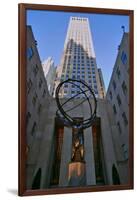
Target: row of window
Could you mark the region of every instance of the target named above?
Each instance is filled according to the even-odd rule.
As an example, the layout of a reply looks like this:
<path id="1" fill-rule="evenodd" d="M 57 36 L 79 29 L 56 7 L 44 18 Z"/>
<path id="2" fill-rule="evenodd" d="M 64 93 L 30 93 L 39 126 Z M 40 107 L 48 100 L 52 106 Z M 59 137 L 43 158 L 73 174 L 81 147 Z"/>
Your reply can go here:
<path id="1" fill-rule="evenodd" d="M 69 62 L 64 62 L 64 66 L 68 65 L 72 66 L 71 65 L 75 66 L 80 65 L 78 66 L 83 66 L 84 65 L 86 69 L 87 65 L 89 67 L 94 67 L 94 64 L 84 61 L 80 62 L 81 61 L 75 62 L 77 61 L 72 62 L 74 61 L 67 61 Z"/>
<path id="2" fill-rule="evenodd" d="M 76 65 L 82 65 L 87 66 L 85 65 L 89 66 L 93 66 L 94 68 L 94 63 L 92 62 L 90 62 L 86 60 L 65 60 L 64 63 L 64 65 L 68 64 L 69 65 L 73 65 L 71 64 Z"/>
<path id="3" fill-rule="evenodd" d="M 87 21 L 87 19 L 85 18 L 77 18 L 79 17 L 75 18 L 77 17 L 72 17 L 72 20 L 77 21 Z"/>
<path id="4" fill-rule="evenodd" d="M 31 128 L 30 134 L 33 136 L 35 134 L 37 127 L 37 125 L 35 121 L 34 122 L 32 126 L 32 130 Z M 26 121 L 27 125 L 28 125 L 30 121 L 32 116 L 30 112 L 28 112 L 26 117 Z M 42 106 L 40 103 L 37 110 L 38 115 L 39 114 L 40 114 L 42 110 Z"/>
<path id="5" fill-rule="evenodd" d="M 127 86 L 125 82 L 126 81 L 123 81 L 121 87 L 124 94 L 125 95 L 127 95 L 128 91 Z M 115 80 L 113 80 L 112 85 L 113 85 L 113 89 L 116 90 L 116 84 Z M 111 90 L 109 93 L 110 100 L 111 98 L 111 101 L 113 97 L 112 92 Z"/>
<path id="6" fill-rule="evenodd" d="M 66 69 L 67 71 L 66 70 L 67 73 L 72 72 L 77 73 L 75 72 L 80 73 L 85 73 L 91 71 L 92 71 L 93 74 L 95 74 L 95 68 L 94 70 L 92 66 L 83 67 L 82 65 L 80 68 L 79 64 L 77 67 L 77 65 L 73 65 L 73 70 L 71 66 L 72 65 L 66 65 L 68 66 L 63 66 L 63 71 L 62 72 L 64 73 Z"/>
<path id="7" fill-rule="evenodd" d="M 67 49 L 65 50 L 73 52 L 71 51 L 76 52 L 80 53 L 81 52 L 85 54 L 86 53 L 91 52 L 91 47 L 90 49 L 89 45 L 85 45 L 87 46 L 84 45 L 84 47 L 77 47 L 79 46 L 75 47 L 67 47 Z M 83 46 L 83 45 L 79 43 L 78 45 L 81 46 Z"/>
<path id="8" fill-rule="evenodd" d="M 65 56 L 64 62 L 68 61 L 69 63 L 70 61 L 77 62 L 84 62 L 84 61 L 88 63 L 94 64 L 93 60 L 89 60 L 91 59 L 87 58 L 88 56 L 83 57 L 85 56 L 77 56 L 73 55 L 75 56 L 67 56 L 69 57 Z"/>
<path id="9" fill-rule="evenodd" d="M 63 81 L 67 79 L 72 77 L 72 79 L 83 79 L 87 78 L 87 76 L 83 75 L 77 75 L 77 76 L 73 74 L 72 75 L 66 74 L 66 76 L 64 75 L 61 76 L 61 80 Z M 92 77 L 92 79 L 95 84 L 96 82 L 96 78 L 94 77 Z M 90 80 L 88 80 L 89 83 L 93 82 L 92 81 L 91 82 L 91 76 L 88 76 L 89 79 L 90 77 Z"/>
<path id="10" fill-rule="evenodd" d="M 89 70 L 93 70 L 91 71 L 95 72 L 95 69 L 93 65 L 91 66 L 87 66 L 74 64 L 72 68 L 72 65 L 63 65 L 63 69 L 67 68 L 67 70 L 69 70 L 73 68 L 73 70 L 83 70 L 81 71 Z"/>
<path id="11" fill-rule="evenodd" d="M 32 115 L 30 114 L 32 113 L 28 112 L 26 118 L 26 123 L 28 124 L 30 120 Z M 43 105 L 39 104 L 37 110 L 37 114 L 40 114 L 42 110 L 42 106 Z"/>
<path id="12" fill-rule="evenodd" d="M 82 91 L 78 90 L 71 90 L 71 94 L 76 94 L 80 93 L 81 95 Z M 70 92 L 68 90 L 64 90 L 64 94 L 68 94 Z M 98 91 L 96 90 L 94 90 L 95 94 L 98 94 Z"/>
<path id="13" fill-rule="evenodd" d="M 86 86 L 82 85 L 83 86 L 77 85 L 72 85 L 71 88 L 73 88 L 72 93 L 80 92 L 79 91 L 79 87 L 82 88 L 86 88 Z M 64 93 L 65 93 L 69 92 L 70 88 L 69 89 L 68 91 L 67 87 L 68 89 L 68 84 L 65 84 L 64 86 L 65 90 Z M 95 93 L 98 93 L 97 87 L 98 86 L 94 84 L 94 89 Z M 91 82 L 90 81 L 89 87 L 93 88 L 92 87 Z"/>
<path id="14" fill-rule="evenodd" d="M 68 71 L 71 69 L 72 71 L 72 67 L 73 69 L 73 71 L 76 70 L 80 71 L 78 70 L 82 71 L 86 71 L 84 72 L 89 71 L 93 71 L 91 72 L 95 74 L 95 70 L 94 66 L 85 66 L 81 65 L 73 64 L 73 67 L 72 66 L 71 64 L 69 65 L 63 65 L 63 71 L 64 73 L 66 68 L 67 70 Z M 69 73 L 70 72 L 68 72 L 68 73 Z"/>
<path id="15" fill-rule="evenodd" d="M 90 71 L 91 73 L 91 68 L 85 68 L 87 69 L 83 68 L 81 70 L 77 69 L 77 71 L 74 67 L 72 71 L 67 68 L 66 74 L 67 73 L 79 74 L 83 74 L 90 73 L 91 75 Z M 94 72 L 93 74 L 95 74 Z"/>
<path id="16" fill-rule="evenodd" d="M 90 57 L 86 55 L 87 54 L 81 53 L 79 51 L 79 53 L 72 55 L 67 56 L 66 54 L 65 59 L 68 59 L 66 58 L 71 59 L 77 59 L 75 58 L 79 59 L 82 58 L 80 59 L 84 59 L 84 58 L 88 60 L 89 61 L 93 61 L 93 59 L 92 58 L 88 58 Z"/>
<path id="17" fill-rule="evenodd" d="M 70 34 L 69 39 L 73 39 L 74 40 L 74 42 L 70 44 L 71 45 L 71 47 L 77 47 L 78 44 L 81 43 L 83 47 L 83 43 L 84 45 L 86 44 L 87 46 L 89 46 L 89 41 L 91 40 L 88 38 L 85 37 L 85 35 L 82 36 L 82 35 L 81 36 L 71 36 Z M 69 44 L 68 44 L 69 45 Z M 69 47 L 70 47 L 70 46 Z"/>
<path id="18" fill-rule="evenodd" d="M 128 120 L 126 115 L 124 111 L 122 114 L 122 118 L 125 126 L 129 125 L 128 124 Z M 113 106 L 113 110 L 114 114 L 117 114 L 117 110 L 115 104 Z M 119 130 L 120 134 L 121 132 L 121 127 L 119 121 L 118 124 L 117 123 Z"/>
<path id="19" fill-rule="evenodd" d="M 119 95 L 119 93 L 116 98 L 119 106 L 121 105 L 121 99 Z M 112 99 L 112 92 L 110 90 L 109 94 L 111 99 Z M 116 114 L 115 110 L 116 110 L 114 107 L 114 113 Z"/>
<path id="20" fill-rule="evenodd" d="M 71 45 L 68 45 L 66 49 L 67 50 L 71 50 L 84 53 L 87 51 L 85 50 L 90 50 L 89 44 L 87 47 L 86 45 L 86 49 L 85 47 L 84 49 L 82 44 L 77 44 L 77 46 L 76 47 Z"/>
<path id="21" fill-rule="evenodd" d="M 76 88 L 77 89 L 79 87 L 85 88 L 87 86 L 83 85 L 81 86 L 80 84 L 78 85 L 79 84 L 75 85 L 72 84 L 71 88 Z M 68 88 L 69 86 L 66 82 L 64 85 L 64 88 Z M 97 85 L 95 84 L 94 83 L 94 88 L 97 89 Z M 88 83 L 90 84 L 89 85 L 91 85 L 91 84 L 92 83 L 90 79 Z M 81 78 L 81 80 L 82 80 L 82 79 Z"/>
<path id="22" fill-rule="evenodd" d="M 31 89 L 32 86 L 32 82 L 30 78 L 27 84 L 27 92 L 29 93 Z M 37 94 L 35 91 L 33 98 L 32 99 L 32 103 L 34 107 L 38 98 Z M 45 88 L 43 91 L 42 97 L 44 98 L 46 94 Z M 39 88 L 41 88 L 42 84 L 42 79 L 40 79 L 39 84 Z"/>
<path id="23" fill-rule="evenodd" d="M 86 55 L 89 53 L 89 48 L 87 52 L 87 50 L 82 50 L 75 48 L 71 49 L 73 48 L 67 48 L 65 51 L 65 53 L 68 53 L 72 55 L 73 54 Z"/>
<path id="24" fill-rule="evenodd" d="M 27 82 L 27 93 L 29 94 L 33 84 L 32 85 L 32 81 L 30 77 L 29 80 Z M 39 89 L 41 89 L 43 82 L 43 81 L 40 77 L 39 84 Z"/>
<path id="25" fill-rule="evenodd" d="M 89 52 L 83 52 L 79 51 L 79 52 L 75 50 L 74 51 L 68 50 L 66 50 L 65 53 L 66 57 L 64 58 L 70 58 L 75 56 L 79 58 L 83 56 L 88 60 L 88 59 L 92 61 L 95 60 L 89 56 L 88 53 Z"/>

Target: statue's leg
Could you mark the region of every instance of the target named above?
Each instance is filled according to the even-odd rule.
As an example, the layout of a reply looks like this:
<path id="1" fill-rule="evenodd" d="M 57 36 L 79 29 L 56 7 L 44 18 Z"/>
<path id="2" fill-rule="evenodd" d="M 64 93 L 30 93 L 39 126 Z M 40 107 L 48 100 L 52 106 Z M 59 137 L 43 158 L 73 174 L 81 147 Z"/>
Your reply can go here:
<path id="1" fill-rule="evenodd" d="M 84 161 L 84 148 L 82 144 L 80 147 L 80 156 L 82 161 Z"/>
<path id="2" fill-rule="evenodd" d="M 74 147 L 72 149 L 72 153 L 71 160 L 74 161 L 75 154 L 75 150 L 76 151 Z"/>

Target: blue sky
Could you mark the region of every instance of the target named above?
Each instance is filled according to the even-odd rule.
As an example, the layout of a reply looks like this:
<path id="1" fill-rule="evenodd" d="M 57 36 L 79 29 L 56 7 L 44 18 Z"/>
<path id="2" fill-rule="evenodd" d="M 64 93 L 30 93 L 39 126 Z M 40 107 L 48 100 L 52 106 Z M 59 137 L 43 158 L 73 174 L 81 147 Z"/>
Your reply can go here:
<path id="1" fill-rule="evenodd" d="M 88 17 L 89 19 L 90 27 L 92 35 L 95 52 L 96 56 L 97 66 L 102 69 L 102 71 L 106 88 L 107 89 L 112 72 L 114 64 L 116 59 L 118 46 L 120 43 L 123 33 L 121 26 L 125 26 L 125 31 L 129 31 L 129 17 L 127 16 L 116 15 L 96 14 L 73 13 L 63 12 L 47 11 L 27 10 L 27 25 L 31 25 L 33 30 L 34 36 L 37 41 L 38 45 L 38 50 L 40 55 L 41 61 L 47 59 L 50 55 L 54 60 L 55 65 L 58 65 L 60 62 L 61 55 L 63 51 L 64 43 L 67 31 L 70 16 Z"/>

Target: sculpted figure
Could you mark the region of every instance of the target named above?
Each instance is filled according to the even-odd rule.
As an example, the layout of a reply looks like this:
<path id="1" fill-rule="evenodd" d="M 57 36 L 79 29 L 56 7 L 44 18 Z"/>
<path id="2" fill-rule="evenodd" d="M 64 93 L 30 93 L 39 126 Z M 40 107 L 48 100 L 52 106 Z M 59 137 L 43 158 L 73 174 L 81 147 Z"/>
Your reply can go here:
<path id="1" fill-rule="evenodd" d="M 78 125 L 73 126 L 73 130 L 72 141 L 72 153 L 71 160 L 74 161 L 84 161 L 84 141 L 83 130 L 81 125 L 77 124 Z M 80 160 L 76 160 L 76 155 L 77 151 L 80 155 Z"/>

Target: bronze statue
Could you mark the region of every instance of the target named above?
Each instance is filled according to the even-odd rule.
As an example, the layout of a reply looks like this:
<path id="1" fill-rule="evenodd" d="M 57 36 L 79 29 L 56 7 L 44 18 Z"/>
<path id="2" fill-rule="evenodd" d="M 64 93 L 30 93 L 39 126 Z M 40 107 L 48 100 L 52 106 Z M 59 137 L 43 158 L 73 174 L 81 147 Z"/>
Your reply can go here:
<path id="1" fill-rule="evenodd" d="M 82 125 L 81 121 L 83 121 L 79 119 L 75 119 L 74 122 L 75 124 L 72 129 L 72 150 L 71 161 L 84 161 L 84 138 Z M 76 154 L 78 154 L 80 155 L 76 157 Z"/>
<path id="2" fill-rule="evenodd" d="M 59 120 L 65 125 L 63 126 L 72 127 L 72 148 L 71 161 L 74 162 L 84 162 L 84 137 L 83 133 L 85 129 L 89 127 L 93 124 L 96 117 L 96 113 L 97 103 L 96 98 L 94 92 L 90 86 L 88 86 L 86 82 L 82 80 L 68 79 L 60 83 L 56 89 L 56 94 L 55 92 L 56 97 L 56 101 L 58 108 L 57 112 L 56 110 L 56 115 Z M 68 98 L 65 102 L 61 102 L 59 96 L 61 87 L 62 89 L 66 83 L 72 85 L 73 85 L 79 89 L 79 92 L 73 96 Z M 68 114 L 71 110 L 72 111 L 79 106 L 85 102 L 86 101 L 87 101 L 89 106 L 89 115 L 86 119 L 82 118 L 83 119 L 76 117 L 75 118 Z M 67 108 L 67 103 L 68 103 L 82 94 L 84 96 L 83 97 L 80 102 L 76 105 L 68 109 L 68 107 L 66 110 L 65 105 Z M 82 88 L 83 85 L 85 89 L 83 91 L 83 86 Z M 93 103 L 92 105 L 91 103 L 91 99 Z"/>
<path id="3" fill-rule="evenodd" d="M 77 128 L 73 128 L 72 144 L 72 152 L 71 161 L 84 161 L 84 138 L 82 129 Z M 76 158 L 76 154 L 79 153 L 80 157 L 81 158 Z"/>

